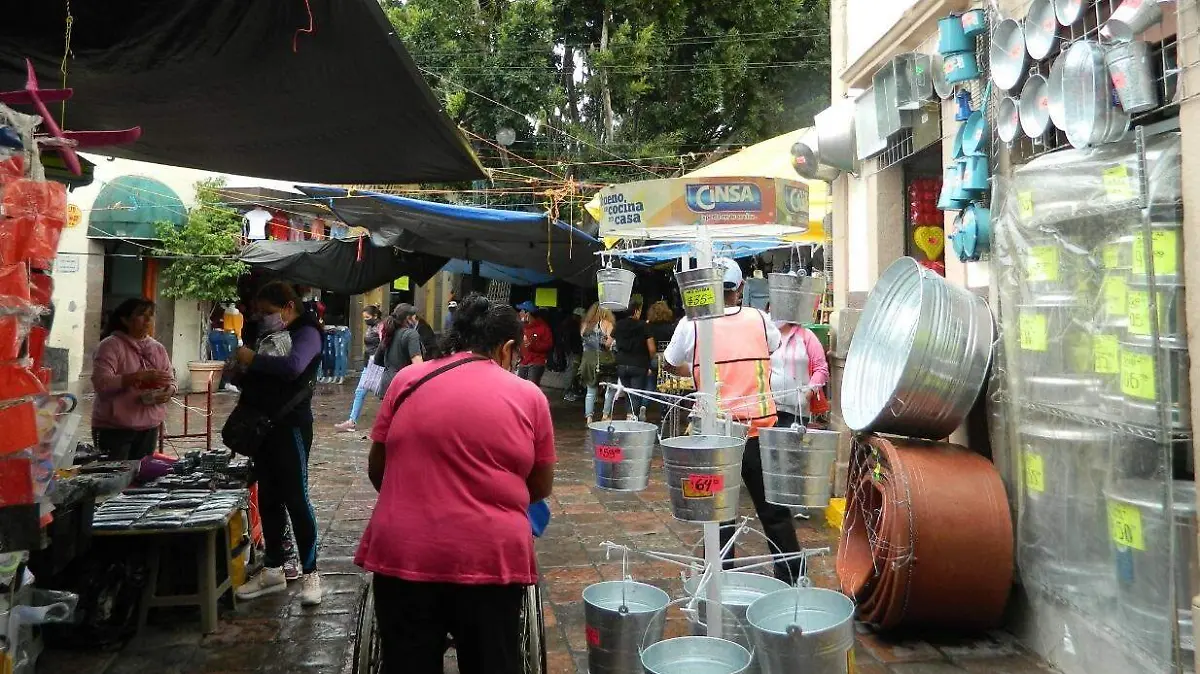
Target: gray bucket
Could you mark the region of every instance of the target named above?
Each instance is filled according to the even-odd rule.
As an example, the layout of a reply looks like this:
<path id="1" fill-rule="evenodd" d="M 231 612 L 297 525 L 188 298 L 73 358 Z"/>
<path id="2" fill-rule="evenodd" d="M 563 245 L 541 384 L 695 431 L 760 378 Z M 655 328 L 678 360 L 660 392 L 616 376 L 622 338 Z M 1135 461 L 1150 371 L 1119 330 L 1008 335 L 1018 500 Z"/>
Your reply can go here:
<path id="1" fill-rule="evenodd" d="M 848 653 L 853 646 L 855 637 L 853 621 L 854 603 L 839 592 L 815 588 L 794 588 L 769 594 L 754 602 L 747 611 L 747 624 L 763 674 L 849 674 Z"/>
<path id="2" fill-rule="evenodd" d="M 741 463 L 746 439 L 717 435 L 689 435 L 662 440 L 664 464 L 674 517 L 678 520 L 692 522 L 720 522 L 734 519 L 738 511 L 741 482 Z"/>
<path id="3" fill-rule="evenodd" d="M 751 663 L 751 654 L 745 647 L 730 641 L 703 636 L 685 636 L 657 642 L 644 650 L 640 660 L 646 674 L 744 674 Z"/>
<path id="4" fill-rule="evenodd" d="M 634 272 L 625 269 L 606 267 L 597 271 L 598 296 L 600 307 L 614 311 L 626 311 L 631 297 L 635 276 Z"/>
<path id="5" fill-rule="evenodd" d="M 766 502 L 778 505 L 809 508 L 826 507 L 829 503 L 831 491 L 832 469 L 836 459 L 840 433 L 835 431 L 782 428 L 763 428 L 759 433 Z"/>
<path id="6" fill-rule="evenodd" d="M 583 593 L 589 671 L 593 674 L 633 674 L 641 669 L 641 659 L 639 648 L 644 640 L 661 641 L 665 621 L 655 620 L 671 601 L 667 593 L 654 586 L 627 580 L 602 582 L 588 586 Z"/>
<path id="7" fill-rule="evenodd" d="M 726 637 L 749 650 L 753 647 L 744 627 L 747 609 L 757 599 L 770 593 L 790 588 L 788 584 L 773 577 L 755 573 L 724 571 L 721 575 L 721 603 L 726 612 L 736 618 L 738 622 L 731 624 L 725 619 Z M 706 610 L 707 600 L 701 600 L 696 607 L 700 623 L 692 622 L 693 635 L 702 636 L 706 634 L 707 615 Z M 694 596 L 704 576 L 700 574 L 684 581 L 684 591 L 690 597 Z M 758 674 L 759 668 L 755 661 L 747 670 L 747 674 Z M 705 597 L 708 589 L 704 589 Z"/>
<path id="8" fill-rule="evenodd" d="M 651 461 L 657 436 L 657 427 L 652 424 L 634 421 L 609 421 L 589 424 L 597 487 L 605 490 L 627 492 L 634 492 L 646 489 L 649 484 Z"/>
<path id="9" fill-rule="evenodd" d="M 770 311 L 772 319 L 789 323 L 810 324 L 815 322 L 817 310 L 826 287 L 825 279 L 813 276 L 800 276 L 792 274 L 773 273 L 768 275 L 770 298 Z"/>
<path id="10" fill-rule="evenodd" d="M 1159 106 L 1158 87 L 1154 74 L 1149 45 L 1141 40 L 1125 43 L 1113 44 L 1106 53 L 1105 59 L 1114 87 L 1123 108 L 1128 114 L 1135 114 L 1153 109 Z"/>
<path id="11" fill-rule="evenodd" d="M 686 316 L 690 320 L 701 320 L 722 317 L 724 312 L 723 270 L 717 268 L 709 267 L 676 272 L 675 277 L 680 290 Z"/>

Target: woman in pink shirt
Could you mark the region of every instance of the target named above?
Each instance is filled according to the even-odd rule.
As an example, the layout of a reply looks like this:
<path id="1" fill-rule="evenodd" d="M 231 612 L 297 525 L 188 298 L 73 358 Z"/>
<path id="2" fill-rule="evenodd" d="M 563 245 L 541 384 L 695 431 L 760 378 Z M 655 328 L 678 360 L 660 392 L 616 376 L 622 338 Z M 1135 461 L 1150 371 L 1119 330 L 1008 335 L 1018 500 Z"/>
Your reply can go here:
<path id="1" fill-rule="evenodd" d="M 133 298 L 122 303 L 112 312 L 94 358 L 92 380 L 96 395 L 92 415 L 93 438 L 97 448 L 114 460 L 139 459 L 152 453 L 155 448 L 158 430 L 166 415 L 166 403 L 175 391 L 176 384 L 171 363 L 164 346 L 152 337 L 155 304 L 145 298 Z"/>
<path id="2" fill-rule="evenodd" d="M 537 567 L 527 508 L 551 494 L 555 456 L 553 430 L 548 401 L 536 385 L 510 372 L 523 339 L 523 326 L 511 306 L 491 304 L 484 296 L 472 295 L 461 302 L 443 345 L 444 358 L 414 365 L 399 371 L 382 404 L 373 429 L 368 472 L 380 496 L 355 558 L 357 564 L 374 574 L 375 610 L 381 636 L 385 674 L 441 674 L 447 634 L 453 636 L 461 674 L 523 674 L 521 614 L 525 587 L 537 582 Z"/>
<path id="3" fill-rule="evenodd" d="M 829 370 L 824 348 L 819 339 L 810 329 L 798 324 L 778 322 L 781 338 L 780 347 L 771 354 L 771 389 L 775 398 L 778 414 L 777 426 L 789 427 L 798 421 L 803 424 L 802 416 L 814 416 L 813 400 L 828 382 Z"/>

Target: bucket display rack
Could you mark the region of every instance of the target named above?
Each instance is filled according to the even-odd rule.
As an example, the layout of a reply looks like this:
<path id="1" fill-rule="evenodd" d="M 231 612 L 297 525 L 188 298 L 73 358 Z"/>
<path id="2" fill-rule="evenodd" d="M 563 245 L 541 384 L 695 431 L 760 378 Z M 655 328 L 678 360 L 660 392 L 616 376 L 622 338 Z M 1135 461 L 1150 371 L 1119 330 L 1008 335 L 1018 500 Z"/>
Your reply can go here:
<path id="1" fill-rule="evenodd" d="M 996 189 L 993 206 L 997 248 L 992 271 L 999 280 L 999 317 L 1006 361 L 993 372 L 998 397 L 1012 423 L 996 453 L 1011 492 L 1016 494 L 1018 569 L 1028 596 L 1062 618 L 1062 632 L 1077 644 L 1094 638 L 1111 646 L 1063 651 L 1080 666 L 1117 646 L 1126 672 L 1194 671 L 1191 600 L 1200 586 L 1195 560 L 1197 528 L 1184 298 L 1180 139 L 1177 133 L 1148 134 L 1139 126 L 1135 139 L 1088 150 L 1049 153 L 1015 169 L 1011 183 Z"/>

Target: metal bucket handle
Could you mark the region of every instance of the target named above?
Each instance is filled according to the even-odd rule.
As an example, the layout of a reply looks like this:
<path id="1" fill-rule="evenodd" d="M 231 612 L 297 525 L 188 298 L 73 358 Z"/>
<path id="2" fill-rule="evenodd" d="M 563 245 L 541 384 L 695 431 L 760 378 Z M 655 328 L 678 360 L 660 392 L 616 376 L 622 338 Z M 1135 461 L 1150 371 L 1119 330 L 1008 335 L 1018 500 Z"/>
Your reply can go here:
<path id="1" fill-rule="evenodd" d="M 646 643 L 657 621 L 661 619 L 664 633 L 666 617 L 673 606 L 702 601 L 701 597 L 682 597 L 667 604 L 650 619 L 639 647 L 639 658 L 652 643 Z M 736 625 L 750 645 L 749 651 L 750 657 L 750 664 L 754 664 L 756 657 L 756 650 L 750 638 L 746 623 L 741 620 L 729 609 L 723 605 L 720 606 L 724 616 L 723 625 Z M 698 608 L 682 608 L 683 613 L 687 616 L 690 621 L 707 628 L 706 624 L 700 621 Z M 732 642 L 734 640 L 724 637 L 720 637 L 724 640 Z M 705 589 L 702 584 L 701 589 Z"/>

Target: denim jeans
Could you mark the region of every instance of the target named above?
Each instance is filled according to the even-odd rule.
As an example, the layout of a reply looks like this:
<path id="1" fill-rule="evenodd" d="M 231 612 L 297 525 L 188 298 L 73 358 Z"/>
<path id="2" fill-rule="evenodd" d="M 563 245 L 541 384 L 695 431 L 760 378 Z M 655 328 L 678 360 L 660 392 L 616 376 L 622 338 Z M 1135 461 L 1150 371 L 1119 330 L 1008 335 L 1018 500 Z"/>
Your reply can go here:
<path id="1" fill-rule="evenodd" d="M 585 415 L 590 419 L 594 419 L 594 411 L 599 386 L 590 386 L 586 388 L 585 403 Z M 611 418 L 614 402 L 615 388 L 611 387 L 605 387 L 603 406 L 603 418 Z"/>
<path id="2" fill-rule="evenodd" d="M 648 368 L 640 366 L 618 365 L 617 369 L 618 379 L 621 385 L 627 389 L 634 389 L 643 391 L 650 390 Z M 626 391 L 629 401 L 630 414 L 636 415 L 640 409 L 646 405 L 648 399 L 641 395 Z"/>

